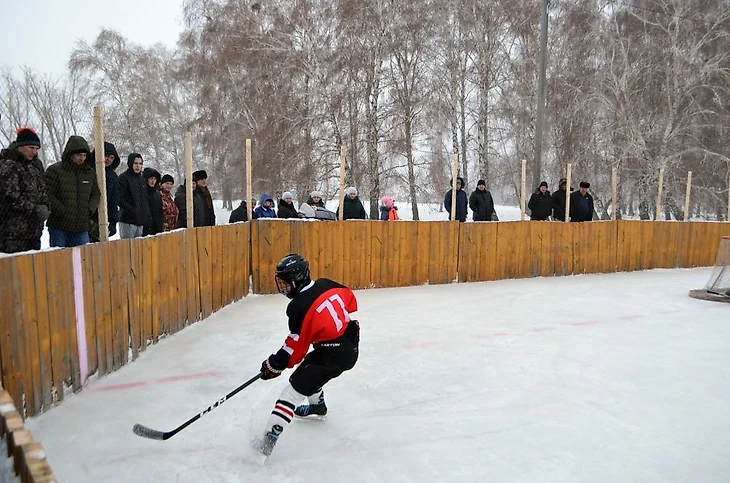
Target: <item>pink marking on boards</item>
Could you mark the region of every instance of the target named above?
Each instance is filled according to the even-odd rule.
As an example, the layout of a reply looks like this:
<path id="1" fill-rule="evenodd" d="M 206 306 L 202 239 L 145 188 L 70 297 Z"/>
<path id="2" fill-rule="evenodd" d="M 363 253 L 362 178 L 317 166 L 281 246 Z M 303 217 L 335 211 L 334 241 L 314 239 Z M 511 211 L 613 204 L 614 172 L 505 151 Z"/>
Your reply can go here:
<path id="1" fill-rule="evenodd" d="M 73 282 L 74 288 L 75 311 L 78 353 L 79 357 L 80 374 L 82 385 L 85 384 L 88 378 L 88 357 L 85 327 L 84 301 L 83 292 L 83 275 L 81 261 L 81 249 L 75 246 L 72 250 Z"/>

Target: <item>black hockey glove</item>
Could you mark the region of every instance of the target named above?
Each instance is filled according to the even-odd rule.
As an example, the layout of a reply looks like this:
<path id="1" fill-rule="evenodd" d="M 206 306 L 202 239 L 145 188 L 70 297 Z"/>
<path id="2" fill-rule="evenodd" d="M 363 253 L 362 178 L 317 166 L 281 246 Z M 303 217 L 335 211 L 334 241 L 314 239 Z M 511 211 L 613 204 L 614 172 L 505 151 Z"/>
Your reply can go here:
<path id="1" fill-rule="evenodd" d="M 261 369 L 262 379 L 267 380 L 272 379 L 279 376 L 283 371 L 283 369 L 277 369 L 272 365 L 270 359 L 274 356 L 270 356 L 270 357 L 266 359 L 262 362 Z"/>

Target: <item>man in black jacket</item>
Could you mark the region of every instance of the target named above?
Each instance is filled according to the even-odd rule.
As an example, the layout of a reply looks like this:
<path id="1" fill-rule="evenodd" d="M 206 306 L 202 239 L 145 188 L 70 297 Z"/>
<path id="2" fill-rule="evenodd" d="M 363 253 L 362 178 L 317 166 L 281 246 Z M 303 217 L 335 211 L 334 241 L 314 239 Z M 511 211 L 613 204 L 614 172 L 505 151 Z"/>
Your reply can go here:
<path id="1" fill-rule="evenodd" d="M 150 215 L 145 224 L 143 230 L 143 236 L 154 235 L 163 232 L 163 222 L 162 199 L 159 190 L 159 183 L 161 176 L 157 170 L 148 167 L 143 170 L 143 178 L 145 179 L 150 213 Z"/>
<path id="2" fill-rule="evenodd" d="M 119 198 L 120 212 L 119 233 L 121 238 L 133 238 L 143 236 L 144 226 L 150 216 L 149 204 L 145 180 L 142 176 L 143 158 L 139 153 L 130 153 L 127 161 L 128 169 L 119 176 Z"/>
<path id="3" fill-rule="evenodd" d="M 485 180 L 480 179 L 474 192 L 470 195 L 469 202 L 469 206 L 473 213 L 473 221 L 492 221 L 495 212 L 493 199 L 491 193 L 486 188 Z"/>
<path id="4" fill-rule="evenodd" d="M 547 182 L 542 181 L 539 186 L 538 190 L 532 194 L 527 207 L 530 209 L 530 220 L 544 221 L 549 219 L 553 208 L 552 203 L 552 199 L 549 191 Z"/>
<path id="5" fill-rule="evenodd" d="M 565 213 L 567 190 L 567 180 L 563 178 L 559 182 L 559 189 L 553 192 L 552 196 L 553 214 L 553 220 L 558 221 L 565 221 Z"/>
<path id="6" fill-rule="evenodd" d="M 588 192 L 590 185 L 588 182 L 580 182 L 578 191 L 571 193 L 570 198 L 570 216 L 571 222 L 580 222 L 591 221 L 593 218 L 594 206 L 593 198 Z"/>

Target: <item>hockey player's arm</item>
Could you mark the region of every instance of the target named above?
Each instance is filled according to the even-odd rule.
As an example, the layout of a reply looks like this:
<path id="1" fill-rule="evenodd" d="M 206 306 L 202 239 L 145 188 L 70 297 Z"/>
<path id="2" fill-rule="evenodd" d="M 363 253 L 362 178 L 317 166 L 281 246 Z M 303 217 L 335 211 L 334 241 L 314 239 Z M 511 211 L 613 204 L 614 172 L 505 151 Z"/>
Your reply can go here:
<path id="1" fill-rule="evenodd" d="M 277 368 L 282 370 L 288 367 L 291 368 L 300 362 L 308 350 L 309 343 L 300 340 L 300 334 L 304 316 L 291 307 L 287 309 L 288 323 L 290 332 L 286 338 L 281 348 L 274 354 L 270 358 L 271 364 Z"/>

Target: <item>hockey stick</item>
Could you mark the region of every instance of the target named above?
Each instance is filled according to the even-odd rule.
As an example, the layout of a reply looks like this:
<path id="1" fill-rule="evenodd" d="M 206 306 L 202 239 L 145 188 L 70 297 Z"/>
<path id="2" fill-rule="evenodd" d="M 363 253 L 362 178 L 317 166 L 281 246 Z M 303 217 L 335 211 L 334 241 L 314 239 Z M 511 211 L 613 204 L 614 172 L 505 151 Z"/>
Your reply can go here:
<path id="1" fill-rule="evenodd" d="M 140 424 L 135 424 L 132 431 L 139 436 L 151 439 L 160 440 L 167 440 L 222 404 L 242 390 L 249 386 L 254 382 L 262 377 L 261 372 L 238 387 L 208 407 L 200 413 L 191 418 L 183 424 L 173 430 L 166 432 L 152 429 Z"/>

